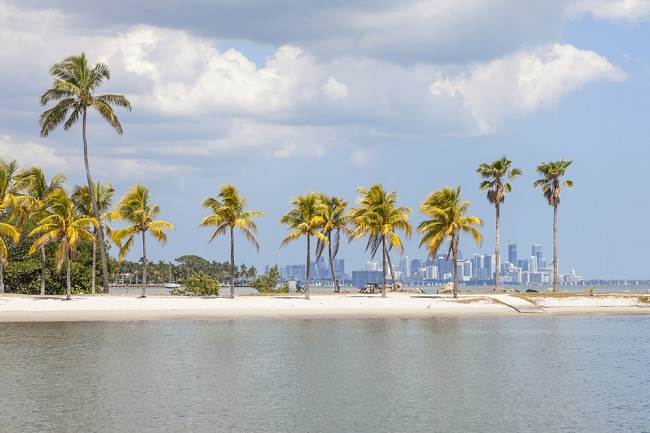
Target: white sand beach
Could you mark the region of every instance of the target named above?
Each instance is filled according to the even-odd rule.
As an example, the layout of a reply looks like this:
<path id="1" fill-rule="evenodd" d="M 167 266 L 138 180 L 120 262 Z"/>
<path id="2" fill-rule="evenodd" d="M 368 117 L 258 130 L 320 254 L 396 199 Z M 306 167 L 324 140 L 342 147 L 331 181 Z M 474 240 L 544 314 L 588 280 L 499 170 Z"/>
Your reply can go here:
<path id="1" fill-rule="evenodd" d="M 298 295 L 276 296 L 241 296 L 234 299 L 202 297 L 151 296 L 143 299 L 130 296 L 111 295 L 89 296 L 75 296 L 69 301 L 57 296 L 45 296 L 5 295 L 0 297 L 0 322 L 29 321 L 157 320 L 166 319 L 269 318 L 390 317 L 479 316 L 502 315 L 597 314 L 650 314 L 650 303 L 636 295 L 569 296 L 565 297 L 537 296 L 530 298 L 508 294 L 463 294 L 454 300 L 451 296 L 407 293 L 389 293 L 387 299 L 377 295 L 348 294 L 338 295 L 313 295 L 309 301 Z"/>

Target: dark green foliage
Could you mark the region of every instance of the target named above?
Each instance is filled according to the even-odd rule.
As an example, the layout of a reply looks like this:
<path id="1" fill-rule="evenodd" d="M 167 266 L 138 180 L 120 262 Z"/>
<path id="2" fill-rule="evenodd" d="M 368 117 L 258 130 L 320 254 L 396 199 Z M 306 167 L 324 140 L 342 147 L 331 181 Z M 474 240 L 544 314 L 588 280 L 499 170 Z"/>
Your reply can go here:
<path id="1" fill-rule="evenodd" d="M 192 274 L 182 281 L 184 285 L 183 287 L 172 289 L 171 293 L 172 295 L 195 296 L 215 296 L 219 294 L 219 283 L 208 275 L 199 271 Z"/>
<path id="2" fill-rule="evenodd" d="M 9 244 L 9 263 L 5 270 L 5 277 L 6 291 L 11 293 L 40 294 L 41 256 L 40 252 L 30 256 L 26 255 L 32 240 L 23 236 L 17 245 Z M 77 252 L 71 263 L 71 280 L 73 293 L 90 293 L 92 253 L 92 245 L 87 242 L 80 242 Z M 54 256 L 56 245 L 50 243 L 46 248 L 46 294 L 51 295 L 55 294 L 60 295 L 65 293 L 65 271 L 56 272 Z M 109 271 L 114 268 L 115 262 L 111 260 L 109 264 Z M 96 278 L 99 280 L 101 272 L 98 265 Z"/>
<path id="3" fill-rule="evenodd" d="M 288 293 L 288 287 L 284 286 L 276 289 L 280 276 L 277 265 L 276 266 L 271 267 L 268 274 L 256 277 L 251 283 L 251 287 L 255 288 L 258 292 L 263 293 Z"/>
<path id="4" fill-rule="evenodd" d="M 156 262 L 150 262 L 148 266 L 148 282 L 155 284 L 164 284 L 170 281 L 170 268 L 171 266 L 172 281 L 183 281 L 195 273 L 200 272 L 221 283 L 228 283 L 230 276 L 230 264 L 226 262 L 221 263 L 207 260 L 199 256 L 193 255 L 185 255 L 175 259 L 175 263 L 171 263 L 162 261 Z M 238 284 L 247 282 L 255 278 L 256 274 L 256 267 L 243 265 L 240 267 L 236 268 L 235 277 Z M 138 262 L 124 261 L 117 270 L 118 273 L 131 274 L 139 279 L 142 273 L 141 260 Z M 117 275 L 116 279 L 119 283 L 122 279 Z M 135 283 L 135 278 L 130 281 Z M 124 282 L 129 282 L 127 278 Z"/>

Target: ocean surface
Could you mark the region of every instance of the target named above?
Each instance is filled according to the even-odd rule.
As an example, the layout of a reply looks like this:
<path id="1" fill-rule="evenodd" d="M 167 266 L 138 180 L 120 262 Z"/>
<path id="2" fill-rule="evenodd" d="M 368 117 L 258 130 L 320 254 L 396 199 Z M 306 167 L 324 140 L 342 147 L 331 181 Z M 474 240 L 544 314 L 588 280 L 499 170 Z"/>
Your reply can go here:
<path id="1" fill-rule="evenodd" d="M 44 323 L 5 323 L 0 328 L 0 432 L 331 432 L 482 432 L 604 432 L 650 432 L 650 317 L 643 316 L 390 319 L 252 320 Z"/>

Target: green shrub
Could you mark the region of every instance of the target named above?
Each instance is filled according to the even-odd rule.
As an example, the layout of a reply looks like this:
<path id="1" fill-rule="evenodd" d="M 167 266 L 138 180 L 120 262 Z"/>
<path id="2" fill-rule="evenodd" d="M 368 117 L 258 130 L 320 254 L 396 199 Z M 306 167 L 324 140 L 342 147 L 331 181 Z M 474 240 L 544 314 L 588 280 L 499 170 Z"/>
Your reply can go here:
<path id="1" fill-rule="evenodd" d="M 251 287 L 255 289 L 260 293 L 288 293 L 288 286 L 284 286 L 276 289 L 279 279 L 279 273 L 277 265 L 270 268 L 269 273 L 264 275 L 258 276 L 250 283 Z"/>
<path id="2" fill-rule="evenodd" d="M 197 270 L 182 281 L 183 285 L 182 287 L 172 289 L 171 293 L 172 295 L 191 296 L 204 296 L 219 295 L 219 283 L 214 279 L 203 272 Z"/>

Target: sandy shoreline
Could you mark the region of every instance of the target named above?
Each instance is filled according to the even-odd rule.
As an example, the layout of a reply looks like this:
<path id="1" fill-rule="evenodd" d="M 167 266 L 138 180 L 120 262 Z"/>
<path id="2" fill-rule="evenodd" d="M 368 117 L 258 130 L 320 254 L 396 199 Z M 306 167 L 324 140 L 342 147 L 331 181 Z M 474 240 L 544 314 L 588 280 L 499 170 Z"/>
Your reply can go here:
<path id="1" fill-rule="evenodd" d="M 640 301 L 638 296 L 630 295 L 546 297 L 542 296 L 526 299 L 508 294 L 461 295 L 456 301 L 449 296 L 424 294 L 390 293 L 386 299 L 376 295 L 347 294 L 343 295 L 312 295 L 312 299 L 308 301 L 299 296 L 240 296 L 235 299 L 153 296 L 142 299 L 126 296 L 75 296 L 72 301 L 66 301 L 63 297 L 11 295 L 0 296 L 0 322 L 94 321 L 116 320 L 120 321 L 147 320 L 186 319 L 289 318 L 385 317 L 490 316 L 536 316 L 578 314 L 582 315 L 605 314 L 650 314 L 650 303 Z"/>

